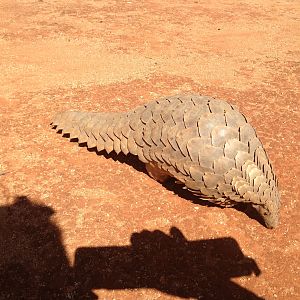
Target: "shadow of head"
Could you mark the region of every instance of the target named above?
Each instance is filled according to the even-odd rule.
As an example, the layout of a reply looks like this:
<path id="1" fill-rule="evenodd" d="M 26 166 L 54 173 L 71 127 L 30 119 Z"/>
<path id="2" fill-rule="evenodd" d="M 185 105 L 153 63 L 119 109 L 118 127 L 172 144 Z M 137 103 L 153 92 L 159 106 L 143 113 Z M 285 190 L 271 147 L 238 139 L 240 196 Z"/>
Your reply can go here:
<path id="1" fill-rule="evenodd" d="M 1 239 L 0 248 L 0 299 L 65 299 L 62 293 L 65 287 L 69 285 L 71 279 L 69 275 L 71 270 L 61 239 L 61 231 L 51 219 L 54 212 L 53 208 L 35 203 L 25 196 L 16 197 L 13 204 L 0 207 L 0 235 Z"/>

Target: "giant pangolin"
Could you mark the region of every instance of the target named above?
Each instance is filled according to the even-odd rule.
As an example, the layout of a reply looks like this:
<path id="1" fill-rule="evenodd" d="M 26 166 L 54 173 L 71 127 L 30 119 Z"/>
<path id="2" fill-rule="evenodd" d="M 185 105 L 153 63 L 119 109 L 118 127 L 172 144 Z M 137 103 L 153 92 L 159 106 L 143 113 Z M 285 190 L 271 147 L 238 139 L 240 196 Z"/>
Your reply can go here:
<path id="1" fill-rule="evenodd" d="M 242 202 L 250 203 L 259 212 L 268 228 L 273 228 L 277 226 L 280 203 L 277 180 L 268 157 L 252 126 L 248 123 L 245 117 L 233 106 L 224 101 L 205 96 L 193 95 L 169 97 L 150 102 L 131 111 L 117 113 L 69 111 L 58 113 L 51 124 L 59 132 L 66 134 L 72 139 L 78 139 L 78 143 L 87 143 L 88 148 L 96 147 L 98 151 L 104 150 L 108 153 L 112 152 L 137 155 L 140 161 L 145 163 L 149 175 L 161 182 L 170 176 L 174 177 L 193 193 L 212 202 L 225 206 L 230 206 Z"/>

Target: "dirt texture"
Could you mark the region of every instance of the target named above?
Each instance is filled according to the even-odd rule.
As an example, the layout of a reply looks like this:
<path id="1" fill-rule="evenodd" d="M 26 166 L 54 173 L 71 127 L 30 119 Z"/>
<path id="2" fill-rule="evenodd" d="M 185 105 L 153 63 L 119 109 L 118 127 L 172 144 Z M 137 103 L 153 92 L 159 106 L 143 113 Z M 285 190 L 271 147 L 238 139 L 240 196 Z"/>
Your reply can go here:
<path id="1" fill-rule="evenodd" d="M 0 299 L 137 299 L 300 299 L 300 237 L 299 232 L 300 200 L 300 116 L 299 112 L 300 42 L 300 7 L 298 1 L 144 1 L 0 0 L 0 281 Z M 237 106 L 255 128 L 272 162 L 279 181 L 282 203 L 279 226 L 273 230 L 266 229 L 252 211 L 245 207 L 223 209 L 198 201 L 188 193 L 177 189 L 173 182 L 163 185 L 148 177 L 143 166 L 135 157 L 100 154 L 70 142 L 54 132 L 49 125 L 53 116 L 62 110 L 125 111 L 154 99 L 179 94 L 197 93 L 224 99 Z"/>

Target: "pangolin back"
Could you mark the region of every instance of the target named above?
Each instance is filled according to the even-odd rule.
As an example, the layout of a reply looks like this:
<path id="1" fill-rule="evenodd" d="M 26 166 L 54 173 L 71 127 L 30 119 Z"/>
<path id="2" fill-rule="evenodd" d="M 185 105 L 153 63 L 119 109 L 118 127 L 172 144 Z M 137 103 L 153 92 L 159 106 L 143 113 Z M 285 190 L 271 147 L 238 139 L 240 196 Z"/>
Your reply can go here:
<path id="1" fill-rule="evenodd" d="M 64 134 L 69 134 L 71 139 L 77 138 L 79 143 L 87 143 L 88 148 L 97 147 L 98 151 L 104 150 L 108 153 L 112 152 L 137 155 L 140 160 L 163 173 L 174 177 L 194 193 L 205 197 L 210 201 L 226 206 L 230 206 L 240 202 L 247 202 L 252 204 L 262 216 L 268 228 L 277 227 L 280 202 L 277 180 L 267 155 L 253 128 L 236 108 L 224 101 L 205 96 L 192 95 L 188 96 L 174 96 L 153 101 L 128 112 L 120 113 L 85 112 L 68 111 L 56 114 L 51 125 Z"/>

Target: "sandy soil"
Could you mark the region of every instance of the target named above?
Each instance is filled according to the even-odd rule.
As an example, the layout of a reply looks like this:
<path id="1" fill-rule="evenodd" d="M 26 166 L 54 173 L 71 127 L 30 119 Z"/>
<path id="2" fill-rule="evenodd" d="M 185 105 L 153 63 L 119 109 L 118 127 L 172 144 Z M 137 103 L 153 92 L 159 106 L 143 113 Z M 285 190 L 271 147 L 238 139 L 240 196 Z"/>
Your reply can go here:
<path id="1" fill-rule="evenodd" d="M 300 243 L 299 230 L 300 122 L 299 107 L 300 7 L 298 1 L 182 1 L 96 1 L 0 0 L 0 254 L 0 299 L 96 299 L 197 299 L 296 299 L 300 297 Z M 268 230 L 243 210 L 212 207 L 190 201 L 188 195 L 179 195 L 148 177 L 140 163 L 133 158 L 99 155 L 60 137 L 49 126 L 52 116 L 58 111 L 69 109 L 109 111 L 124 111 L 158 97 L 190 92 L 204 94 L 228 100 L 239 107 L 256 129 L 272 161 L 279 179 L 282 198 L 281 223 L 276 230 Z"/>

